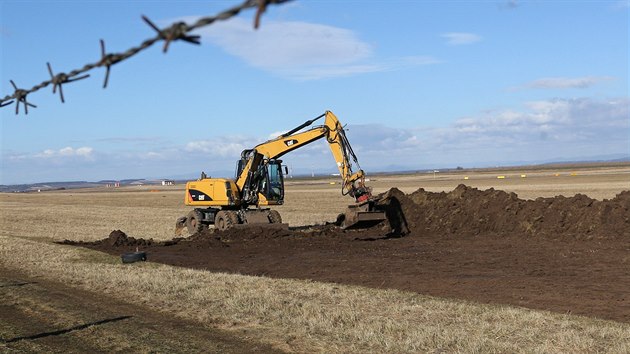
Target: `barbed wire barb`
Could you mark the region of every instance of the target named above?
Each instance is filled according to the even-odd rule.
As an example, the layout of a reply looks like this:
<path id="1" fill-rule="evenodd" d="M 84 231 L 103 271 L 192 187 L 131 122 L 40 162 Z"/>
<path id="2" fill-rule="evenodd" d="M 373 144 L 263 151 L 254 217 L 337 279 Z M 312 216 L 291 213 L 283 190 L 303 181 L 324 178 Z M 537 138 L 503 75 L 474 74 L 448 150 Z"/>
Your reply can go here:
<path id="1" fill-rule="evenodd" d="M 151 27 L 155 30 L 160 38 L 165 41 L 163 51 L 165 54 L 168 50 L 168 48 L 170 43 L 175 40 L 182 40 L 192 44 L 200 45 L 201 44 L 199 35 L 187 35 L 188 30 L 188 25 L 183 22 L 174 23 L 169 27 L 165 29 L 161 30 L 146 16 L 142 15 L 142 19 Z"/>
<path id="2" fill-rule="evenodd" d="M 259 28 L 261 16 L 266 11 L 266 7 L 269 2 L 272 2 L 268 0 L 258 0 L 258 6 L 255 17 L 254 22 L 254 28 L 257 29 Z"/>
<path id="3" fill-rule="evenodd" d="M 201 44 L 201 37 L 197 35 L 191 35 L 190 32 L 213 23 L 226 20 L 237 15 L 243 10 L 251 8 L 257 8 L 253 25 L 256 30 L 259 26 L 261 18 L 269 4 L 280 4 L 293 0 L 244 0 L 241 4 L 227 9 L 213 16 L 202 17 L 190 25 L 183 22 L 174 23 L 162 30 L 154 24 L 149 18 L 143 15 L 142 19 L 157 32 L 157 36 L 145 40 L 139 45 L 120 53 L 107 53 L 105 49 L 105 43 L 103 39 L 100 40 L 101 53 L 100 60 L 94 63 L 88 63 L 81 68 L 73 70 L 67 73 L 61 73 L 54 75 L 50 63 L 47 64 L 51 79 L 34 86 L 30 89 L 19 89 L 12 80 L 11 83 L 14 88 L 13 94 L 0 98 L 0 108 L 16 103 L 16 114 L 18 114 L 20 102 L 24 105 L 26 115 L 29 107 L 38 107 L 27 101 L 27 95 L 52 84 L 54 94 L 58 88 L 62 104 L 65 100 L 61 85 L 90 77 L 85 73 L 98 67 L 105 67 L 105 75 L 103 88 L 107 88 L 112 65 L 116 64 L 129 58 L 150 47 L 160 40 L 164 40 L 163 53 L 167 52 L 171 41 L 180 40 L 197 45 Z"/>
<path id="4" fill-rule="evenodd" d="M 20 102 L 22 102 L 24 106 L 25 113 L 27 116 L 28 112 L 28 106 L 30 106 L 34 108 L 37 108 L 37 106 L 28 102 L 27 99 L 28 91 L 27 91 L 23 89 L 19 89 L 13 80 L 9 80 L 12 85 L 15 91 L 14 92 L 14 96 L 17 101 L 16 105 L 15 114 L 19 114 L 19 106 Z"/>
<path id="5" fill-rule="evenodd" d="M 105 66 L 106 72 L 104 80 L 103 88 L 107 88 L 111 67 L 112 65 L 117 63 L 121 61 L 122 57 L 118 56 L 115 54 L 107 54 L 105 48 L 105 43 L 103 39 L 100 39 L 101 55 L 101 59 L 96 66 Z"/>
<path id="6" fill-rule="evenodd" d="M 87 78 L 91 75 L 88 74 L 70 79 L 66 73 L 60 73 L 54 76 L 52 68 L 49 62 L 47 62 L 47 66 L 51 77 L 51 81 L 53 85 L 53 94 L 55 94 L 58 87 L 59 91 L 60 98 L 62 103 L 65 103 L 65 101 L 63 93 L 62 84 L 76 81 Z"/>

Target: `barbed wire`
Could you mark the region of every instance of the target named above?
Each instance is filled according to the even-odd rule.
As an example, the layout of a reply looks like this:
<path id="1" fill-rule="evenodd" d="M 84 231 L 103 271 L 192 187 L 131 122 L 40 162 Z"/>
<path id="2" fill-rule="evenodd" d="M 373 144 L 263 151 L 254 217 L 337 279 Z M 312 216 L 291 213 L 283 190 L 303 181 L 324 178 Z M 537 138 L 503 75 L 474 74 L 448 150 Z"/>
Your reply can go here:
<path id="1" fill-rule="evenodd" d="M 218 21 L 226 20 L 237 15 L 243 10 L 251 8 L 257 8 L 253 25 L 256 30 L 260 25 L 260 19 L 269 4 L 279 4 L 293 0 L 246 0 L 241 4 L 225 10 L 214 16 L 203 17 L 191 24 L 180 22 L 174 23 L 160 30 L 147 16 L 141 16 L 144 22 L 156 31 L 156 35 L 144 41 L 139 45 L 131 48 L 121 53 L 107 53 L 105 49 L 105 41 L 100 39 L 101 57 L 99 61 L 86 64 L 81 68 L 72 70 L 68 73 L 53 74 L 52 66 L 46 62 L 51 79 L 40 83 L 29 89 L 19 88 L 14 81 L 9 80 L 14 89 L 13 94 L 0 98 L 0 108 L 15 103 L 15 113 L 19 115 L 19 105 L 23 105 L 25 114 L 28 114 L 28 107 L 38 108 L 26 99 L 28 95 L 53 84 L 53 95 L 59 90 L 61 102 L 65 102 L 61 85 L 84 79 L 90 76 L 87 72 L 96 68 L 104 67 L 106 69 L 103 88 L 107 87 L 112 66 L 126 60 L 160 41 L 164 41 L 163 52 L 167 52 L 171 42 L 178 40 L 197 45 L 201 44 L 199 35 L 190 35 L 189 32 L 212 24 Z"/>

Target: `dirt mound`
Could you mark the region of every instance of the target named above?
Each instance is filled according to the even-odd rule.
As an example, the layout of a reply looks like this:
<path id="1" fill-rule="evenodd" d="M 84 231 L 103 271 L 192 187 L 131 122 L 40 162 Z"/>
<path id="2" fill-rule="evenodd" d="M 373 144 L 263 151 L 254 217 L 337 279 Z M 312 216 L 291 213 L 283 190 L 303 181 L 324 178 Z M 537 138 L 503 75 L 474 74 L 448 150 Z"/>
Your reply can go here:
<path id="1" fill-rule="evenodd" d="M 127 236 L 123 231 L 119 230 L 113 230 L 109 235 L 107 239 L 103 240 L 104 243 L 111 246 L 146 246 L 151 245 L 155 242 L 151 239 L 147 240 L 141 238 L 139 239 L 132 237 Z"/>
<path id="2" fill-rule="evenodd" d="M 104 239 L 91 242 L 65 240 L 58 243 L 65 244 L 85 246 L 100 246 L 109 247 L 150 246 L 160 244 L 159 242 L 156 242 L 152 239 L 147 240 L 142 238 L 137 239 L 133 237 L 129 237 L 127 234 L 120 230 L 113 230 L 108 237 Z M 178 239 L 174 239 L 166 242 L 172 243 Z"/>
<path id="3" fill-rule="evenodd" d="M 630 191 L 624 191 L 611 200 L 598 201 L 581 194 L 569 198 L 561 196 L 531 200 L 519 199 L 516 194 L 492 189 L 482 191 L 462 184 L 449 193 L 443 192 L 438 193 L 428 192 L 421 188 L 407 195 L 395 188 L 381 195 L 385 200 L 395 200 L 400 204 L 409 229 L 415 234 L 471 235 L 488 234 L 498 235 L 503 234 L 514 234 L 541 237 L 566 237 L 589 238 L 630 237 Z"/>

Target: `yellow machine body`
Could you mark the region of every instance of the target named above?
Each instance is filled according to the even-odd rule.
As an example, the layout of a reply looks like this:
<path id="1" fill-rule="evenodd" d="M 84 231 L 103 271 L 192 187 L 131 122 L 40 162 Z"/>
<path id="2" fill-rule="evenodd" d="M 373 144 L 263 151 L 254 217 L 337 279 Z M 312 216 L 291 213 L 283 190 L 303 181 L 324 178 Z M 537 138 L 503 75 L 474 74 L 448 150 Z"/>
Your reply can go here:
<path id="1" fill-rule="evenodd" d="M 185 204 L 191 206 L 232 206 L 236 207 L 240 205 L 240 198 L 238 188 L 233 180 L 222 178 L 205 178 L 194 181 L 186 182 Z"/>
<path id="2" fill-rule="evenodd" d="M 186 182 L 185 205 L 202 207 L 204 206 L 227 207 L 225 208 L 239 207 L 242 203 L 239 190 L 234 180 L 222 178 L 205 178 L 194 181 Z M 278 205 L 283 203 L 281 201 L 268 200 L 264 194 L 258 193 L 258 206 Z"/>

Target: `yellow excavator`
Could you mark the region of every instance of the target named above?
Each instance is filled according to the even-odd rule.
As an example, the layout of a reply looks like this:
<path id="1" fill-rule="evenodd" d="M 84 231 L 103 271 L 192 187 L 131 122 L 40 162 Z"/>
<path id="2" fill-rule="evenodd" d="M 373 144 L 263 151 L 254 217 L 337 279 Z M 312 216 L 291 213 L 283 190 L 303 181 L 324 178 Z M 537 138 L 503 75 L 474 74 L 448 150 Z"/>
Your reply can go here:
<path id="1" fill-rule="evenodd" d="M 243 151 L 237 163 L 236 179 L 218 178 L 209 178 L 203 173 L 199 180 L 186 182 L 185 204 L 196 208 L 177 220 L 176 233 L 180 234 L 185 229 L 192 234 L 214 225 L 215 229 L 224 230 L 243 225 L 256 224 L 282 227 L 282 220 L 279 213 L 267 206 L 284 204 L 284 173 L 286 169 L 279 158 L 285 154 L 322 138 L 326 138 L 337 165 L 342 181 L 342 194 L 353 197 L 356 203 L 348 207 L 347 211 L 337 219 L 342 228 L 359 228 L 380 223 L 386 219 L 385 211 L 376 210 L 375 201 L 371 194 L 371 189 L 365 186 L 365 176 L 349 143 L 342 125 L 331 111 L 326 112 L 275 138 Z M 301 131 L 323 117 L 325 124 Z M 358 169 L 355 173 L 353 163 Z"/>

